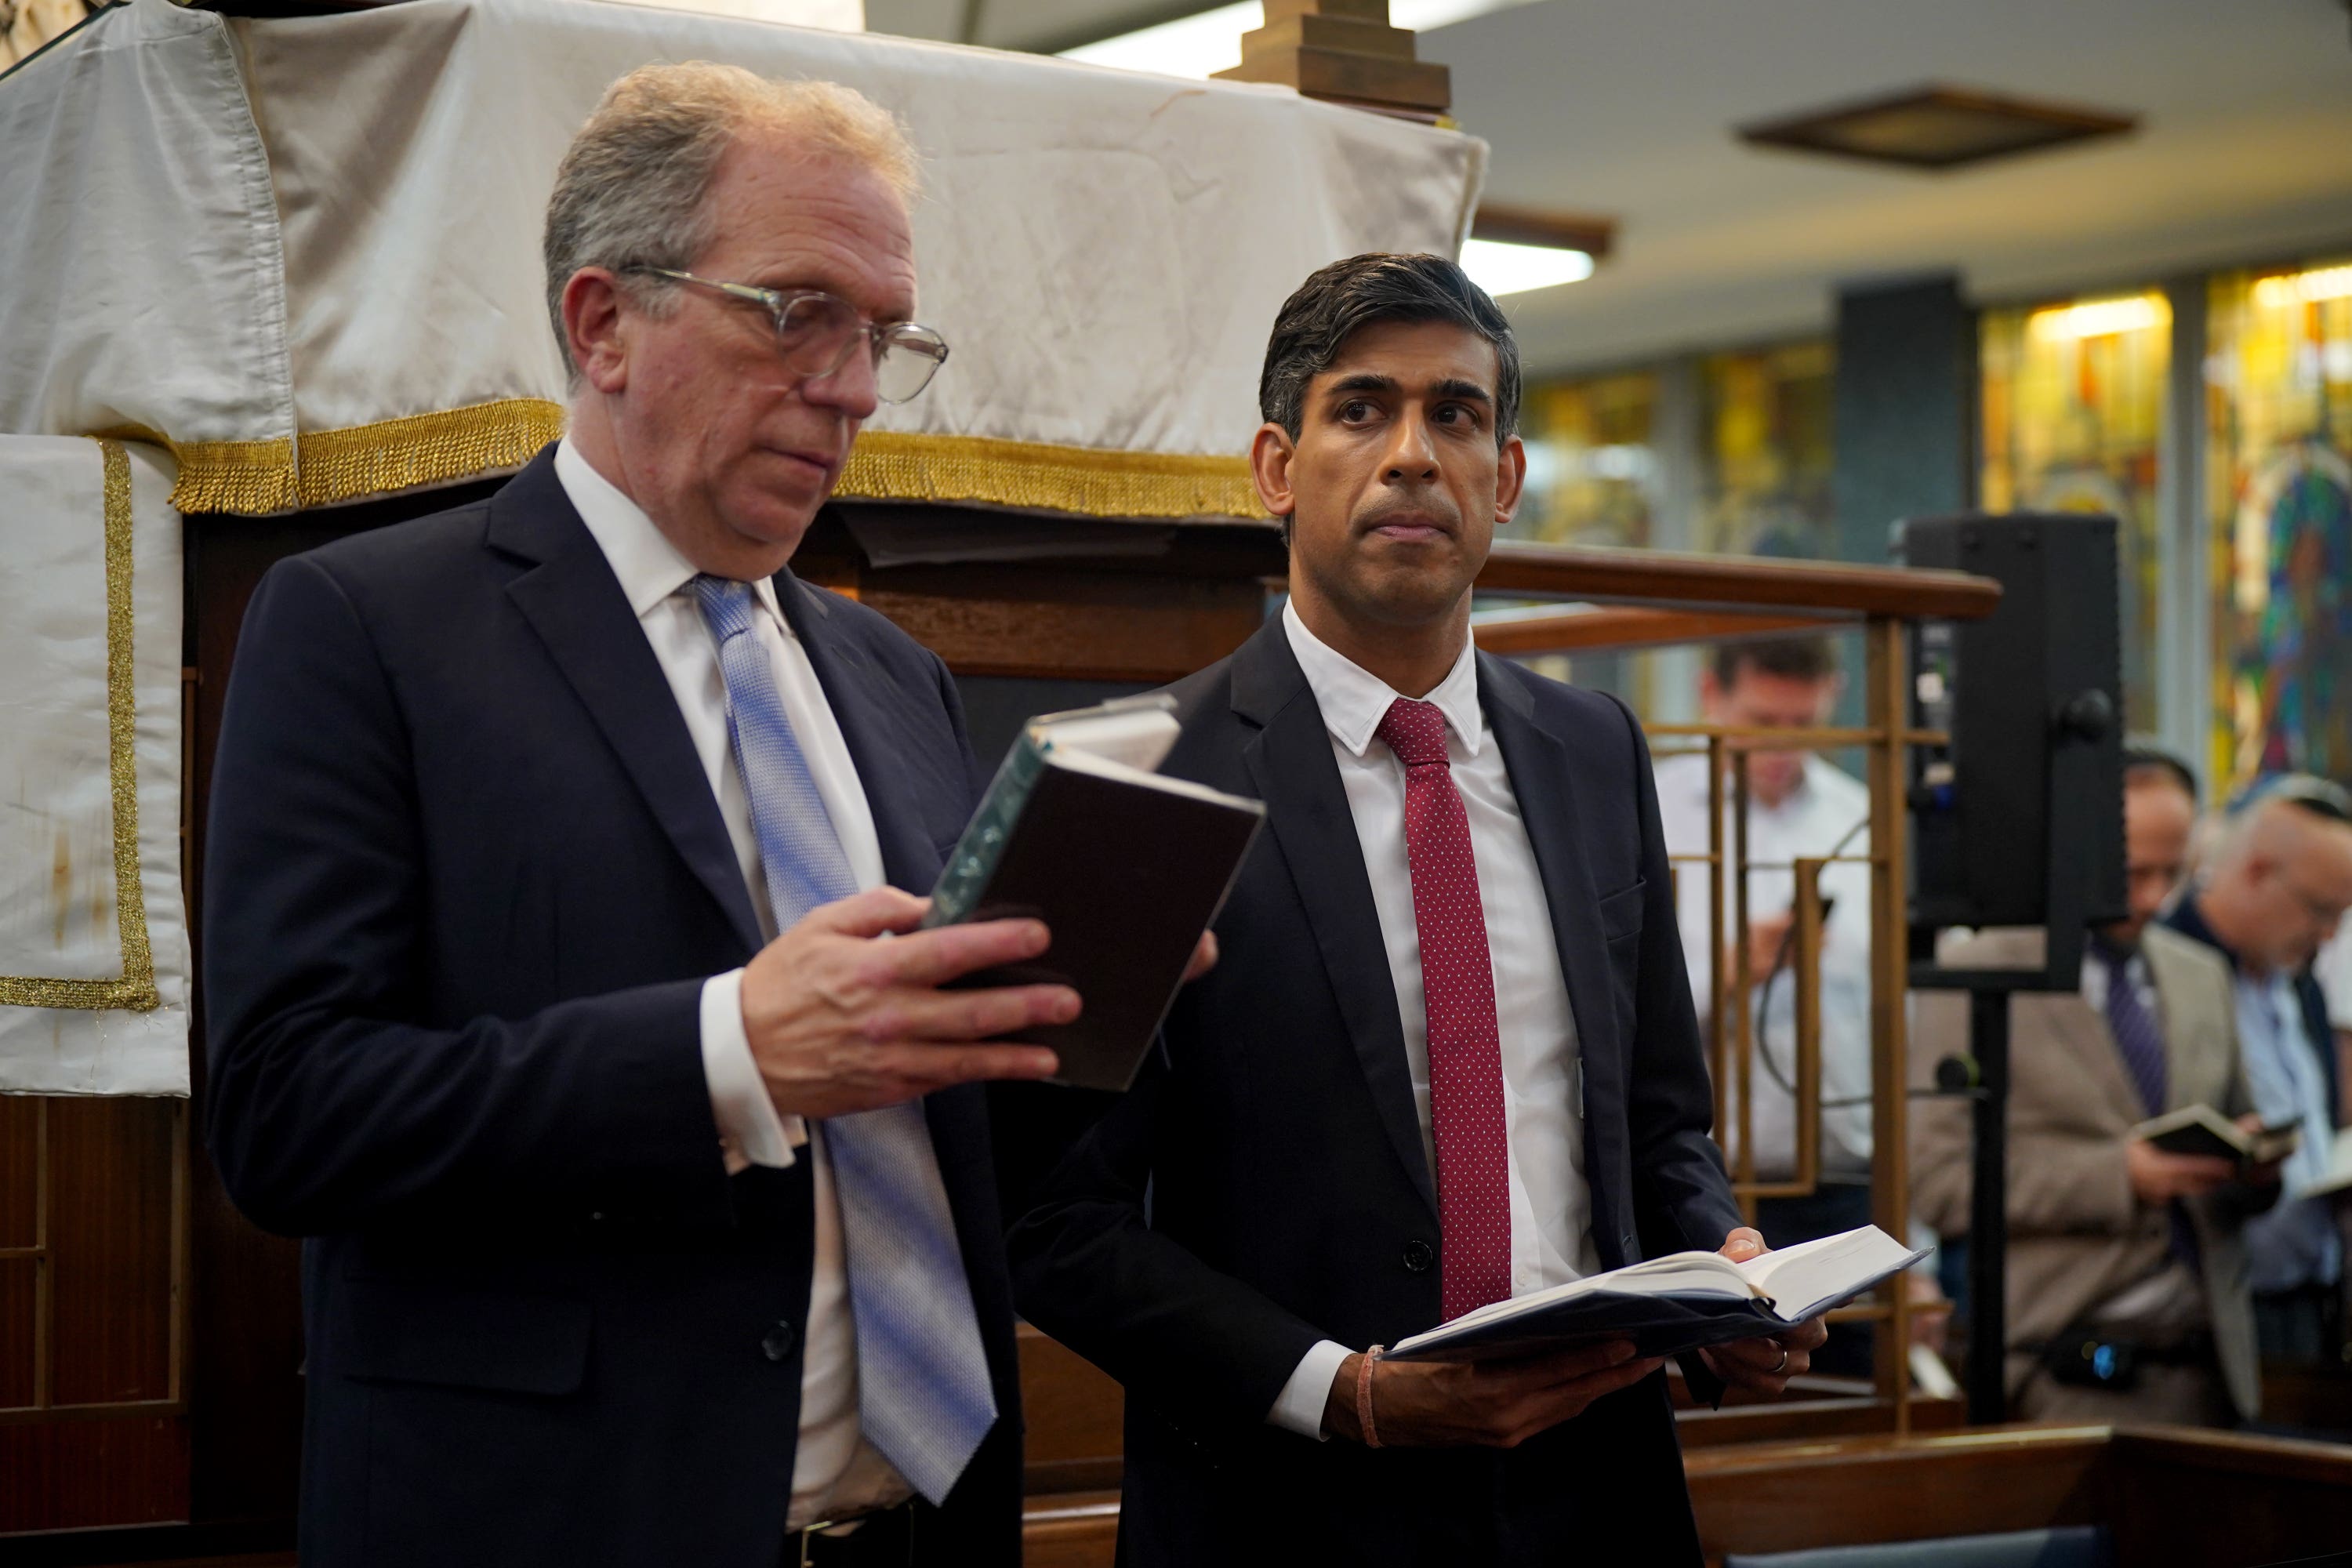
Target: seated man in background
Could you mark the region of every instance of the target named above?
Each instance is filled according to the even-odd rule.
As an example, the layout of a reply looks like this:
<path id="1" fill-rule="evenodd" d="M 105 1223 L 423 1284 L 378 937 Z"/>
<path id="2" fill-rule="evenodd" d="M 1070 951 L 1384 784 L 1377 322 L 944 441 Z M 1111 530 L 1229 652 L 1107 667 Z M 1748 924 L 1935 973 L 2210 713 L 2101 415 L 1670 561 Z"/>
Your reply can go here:
<path id="1" fill-rule="evenodd" d="M 1868 853 L 1866 786 L 1807 749 L 1749 752 L 1748 829 L 1751 1047 L 1748 1066 L 1756 1177 L 1778 1183 L 1796 1174 L 1797 1151 L 1793 859 Z M 1820 1180 L 1813 1194 L 1760 1199 L 1756 1222 L 1769 1245 L 1785 1246 L 1871 1224 L 1870 886 L 1868 866 L 1856 862 L 1825 868 L 1821 888 L 1830 900 L 1821 959 L 1822 1096 Z M 1828 725 L 1843 683 L 1832 642 L 1826 637 L 1799 637 L 1720 646 L 1700 679 L 1701 715 L 1707 723 L 1748 729 L 1810 729 Z M 1703 856 L 1710 850 L 1707 755 L 1698 751 L 1662 758 L 1655 767 L 1660 812 L 1670 855 Z M 1703 860 L 1683 860 L 1675 866 L 1678 921 L 1702 1028 L 1709 1023 L 1712 964 L 1723 962 L 1727 1011 L 1736 967 L 1732 954 L 1716 954 L 1708 910 L 1710 877 Z M 1868 1326 L 1840 1323 L 1813 1365 L 1819 1370 L 1862 1377 L 1871 1373 Z M 1723 1138 L 1736 1170 L 1743 1129 L 1736 1087 L 1726 1088 Z M 1727 769 L 1722 840 L 1727 858 L 1737 847 L 1732 784 Z M 1727 863 L 1721 931 L 1733 941 L 1736 887 Z"/>
<path id="2" fill-rule="evenodd" d="M 2095 932 L 2083 963 L 2080 994 L 2018 994 L 2012 1005 L 2007 1303 L 2009 1389 L 2022 1418 L 2230 1426 L 2258 1415 L 2260 1384 L 2241 1237 L 2246 1215 L 2275 1197 L 2275 1166 L 2247 1173 L 2224 1160 L 2166 1152 L 2132 1135 L 2134 1126 L 2167 1110 L 2201 1103 L 2252 1123 L 2252 1100 L 2241 1070 L 2230 974 L 2210 952 L 2152 921 L 2181 881 L 2196 806 L 2194 777 L 2172 757 L 2138 751 L 2126 756 L 2125 801 L 2128 918 Z M 1913 1196 L 1919 1216 L 1949 1237 L 1968 1233 L 1971 1201 L 1971 1105 L 1962 1098 L 1919 1100 L 1913 1116 Z M 1912 1043 L 1919 1081 L 1931 1081 L 1936 1062 L 1968 1050 L 1969 1001 L 1961 992 L 1921 994 Z M 1988 931 L 1947 955 L 1955 967 L 2033 968 L 2042 961 L 2041 932 Z M 2116 1345 L 2115 1377 L 2093 1384 L 2099 1366 L 2084 1346 Z"/>
<path id="3" fill-rule="evenodd" d="M 2310 965 L 2352 904 L 2352 795 L 2319 778 L 2290 774 L 2275 779 L 2239 810 L 2196 890 L 2168 917 L 2174 929 L 2220 952 L 2234 967 L 2236 1017 L 2254 1107 L 2266 1122 L 2298 1122 L 2302 1145 L 2284 1162 L 2283 1200 L 2247 1228 L 2247 1264 L 2263 1355 L 2282 1362 L 2335 1362 L 2342 1338 L 2343 1237 L 2330 1200 L 2298 1196 L 2327 1171 L 2338 1103 L 2336 1051 L 2326 1005 Z"/>

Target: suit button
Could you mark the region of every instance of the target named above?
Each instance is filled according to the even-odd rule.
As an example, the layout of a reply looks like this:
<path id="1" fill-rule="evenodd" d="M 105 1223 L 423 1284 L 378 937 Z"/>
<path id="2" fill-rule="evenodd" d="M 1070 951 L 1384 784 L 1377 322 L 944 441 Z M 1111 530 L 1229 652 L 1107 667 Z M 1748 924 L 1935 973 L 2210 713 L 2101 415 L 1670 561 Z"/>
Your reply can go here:
<path id="1" fill-rule="evenodd" d="M 793 1324 L 789 1321 L 778 1322 L 764 1334 L 761 1342 L 761 1352 L 772 1363 L 782 1363 L 791 1355 L 796 1341 L 796 1332 Z"/>
<path id="2" fill-rule="evenodd" d="M 1407 1242 L 1402 1250 L 1402 1259 L 1404 1268 L 1409 1272 L 1418 1274 L 1427 1272 L 1434 1262 L 1435 1255 L 1432 1247 L 1422 1239 L 1413 1239 Z"/>

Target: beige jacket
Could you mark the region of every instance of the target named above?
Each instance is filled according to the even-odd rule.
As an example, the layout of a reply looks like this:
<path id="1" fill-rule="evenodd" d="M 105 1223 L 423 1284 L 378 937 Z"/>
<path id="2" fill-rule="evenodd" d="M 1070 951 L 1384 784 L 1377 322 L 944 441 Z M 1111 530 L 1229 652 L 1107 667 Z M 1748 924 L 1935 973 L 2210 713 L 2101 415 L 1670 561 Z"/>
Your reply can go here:
<path id="1" fill-rule="evenodd" d="M 2076 993 L 2017 994 L 2012 1001 L 2007 1300 L 2010 1387 L 2013 1394 L 2032 1370 L 2035 1357 L 2017 1347 L 2041 1343 L 2090 1315 L 2095 1306 L 2162 1269 L 2168 1258 L 2169 1225 L 2164 1209 L 2140 1204 L 2127 1181 L 2128 1129 L 2147 1117 L 2105 1020 Z M 2220 955 L 2158 925 L 2142 937 L 2167 1044 L 2168 1110 L 2202 1102 L 2233 1118 L 2252 1108 L 2239 1058 L 2231 973 Z M 2220 1363 L 2232 1401 L 2244 1419 L 2259 1413 L 2259 1368 L 2240 1231 L 2246 1215 L 2265 1205 L 2268 1195 L 2232 1186 L 2189 1203 Z M 1966 1234 L 1970 1205 L 1970 1101 L 1956 1097 L 1914 1100 L 1911 1176 L 1915 1213 L 1944 1236 Z M 1963 993 L 1918 993 L 1911 1048 L 1914 1087 L 1931 1085 L 1937 1060 L 1967 1051 L 1969 1001 Z M 2037 967 L 2043 960 L 2040 931 L 1984 931 L 1945 955 L 1955 967 Z"/>

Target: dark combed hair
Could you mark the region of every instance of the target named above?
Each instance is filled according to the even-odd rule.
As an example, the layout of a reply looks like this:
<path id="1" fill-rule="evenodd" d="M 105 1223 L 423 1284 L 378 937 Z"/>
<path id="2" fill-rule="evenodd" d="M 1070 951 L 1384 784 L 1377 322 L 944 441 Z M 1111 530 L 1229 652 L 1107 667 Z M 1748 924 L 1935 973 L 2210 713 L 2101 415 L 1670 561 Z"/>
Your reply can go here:
<path id="1" fill-rule="evenodd" d="M 1496 435 L 1498 447 L 1516 431 L 1521 400 L 1521 374 L 1517 345 L 1508 322 L 1493 300 L 1454 262 L 1437 255 L 1372 252 L 1335 262 L 1314 272 L 1283 305 L 1275 321 L 1262 372 L 1259 395 L 1262 418 L 1297 438 L 1303 427 L 1306 391 L 1315 376 L 1330 367 L 1350 336 L 1364 326 L 1383 321 L 1441 321 L 1459 326 L 1492 344 L 1497 360 Z"/>
<path id="2" fill-rule="evenodd" d="M 2122 772 L 2126 787 L 2159 781 L 2171 784 L 2182 791 L 2194 805 L 2200 799 L 2200 789 L 2194 773 L 2184 761 L 2168 752 L 2151 746 L 2131 746 L 2125 749 L 2122 757 Z"/>
<path id="3" fill-rule="evenodd" d="M 1746 667 L 1769 675 L 1807 681 L 1819 681 L 1838 674 L 1839 663 L 1834 644 L 1827 637 L 1790 637 L 1722 644 L 1714 651 L 1713 668 L 1717 685 L 1727 689 L 1736 683 L 1740 668 Z"/>

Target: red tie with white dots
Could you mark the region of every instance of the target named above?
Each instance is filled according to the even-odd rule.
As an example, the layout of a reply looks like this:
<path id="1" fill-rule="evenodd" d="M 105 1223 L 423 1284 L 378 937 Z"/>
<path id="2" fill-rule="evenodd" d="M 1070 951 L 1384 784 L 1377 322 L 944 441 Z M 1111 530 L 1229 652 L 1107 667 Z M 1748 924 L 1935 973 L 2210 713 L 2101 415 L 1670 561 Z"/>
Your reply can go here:
<path id="1" fill-rule="evenodd" d="M 1440 1225 L 1442 1313 L 1444 1321 L 1510 1295 L 1510 1215 L 1507 1134 L 1496 1006 L 1486 923 L 1465 806 L 1451 774 L 1443 711 L 1433 704 L 1401 698 L 1393 701 L 1376 731 L 1406 768 L 1405 834 L 1423 984 Z"/>

